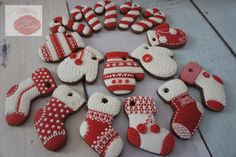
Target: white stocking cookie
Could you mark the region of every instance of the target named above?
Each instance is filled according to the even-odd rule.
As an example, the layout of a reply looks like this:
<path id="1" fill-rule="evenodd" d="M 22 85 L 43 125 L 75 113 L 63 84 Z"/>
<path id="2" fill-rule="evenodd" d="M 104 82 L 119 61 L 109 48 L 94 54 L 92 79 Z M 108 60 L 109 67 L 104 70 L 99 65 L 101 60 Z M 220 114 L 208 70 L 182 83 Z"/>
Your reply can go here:
<path id="1" fill-rule="evenodd" d="M 60 63 L 57 70 L 57 74 L 60 80 L 66 83 L 75 83 L 79 81 L 85 77 L 85 81 L 89 83 L 91 83 L 95 81 L 97 77 L 98 74 L 99 62 L 103 60 L 103 56 L 101 52 L 90 46 L 87 46 L 83 49 L 82 49 L 75 53 L 70 54 L 70 56 L 68 57 Z"/>

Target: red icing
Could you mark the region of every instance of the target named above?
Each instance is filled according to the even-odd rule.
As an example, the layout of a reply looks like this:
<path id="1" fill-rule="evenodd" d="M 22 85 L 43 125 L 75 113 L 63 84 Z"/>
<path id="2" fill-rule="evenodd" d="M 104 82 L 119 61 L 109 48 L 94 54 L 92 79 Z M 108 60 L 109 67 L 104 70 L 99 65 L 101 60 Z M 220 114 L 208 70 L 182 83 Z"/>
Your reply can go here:
<path id="1" fill-rule="evenodd" d="M 221 103 L 217 101 L 213 100 L 210 100 L 206 102 L 207 107 L 214 111 L 218 112 L 223 110 L 224 109 L 224 105 Z"/>
<path id="2" fill-rule="evenodd" d="M 218 83 L 223 84 L 223 80 L 219 77 L 215 75 L 213 75 L 213 77 Z"/>
<path id="3" fill-rule="evenodd" d="M 153 57 L 149 54 L 145 54 L 142 58 L 143 61 L 147 63 L 151 62 L 153 59 Z"/>
<path id="4" fill-rule="evenodd" d="M 13 126 L 17 125 L 21 125 L 22 124 L 27 120 L 28 116 L 20 112 L 15 112 L 14 114 L 10 114 L 6 116 L 6 120 L 9 125 L 13 125 Z"/>
<path id="5" fill-rule="evenodd" d="M 72 59 L 75 59 L 77 55 L 76 53 L 71 53 L 69 57 Z"/>
<path id="6" fill-rule="evenodd" d="M 160 155 L 166 155 L 170 154 L 173 150 L 174 149 L 175 141 L 173 136 L 170 132 L 166 137 L 162 145 L 162 149 Z"/>
<path id="7" fill-rule="evenodd" d="M 139 133 L 143 134 L 147 132 L 147 126 L 144 124 L 138 124 L 137 127 L 136 127 Z"/>
<path id="8" fill-rule="evenodd" d="M 139 148 L 140 148 L 141 142 L 141 140 L 139 134 L 136 130 L 136 129 L 129 127 L 128 130 L 128 134 L 127 132 L 128 136 L 128 141 L 135 146 Z"/>
<path id="9" fill-rule="evenodd" d="M 15 85 L 11 87 L 8 91 L 6 95 L 8 97 L 15 93 L 15 92 L 18 88 L 18 85 Z"/>
<path id="10" fill-rule="evenodd" d="M 151 132 L 155 133 L 159 133 L 160 131 L 160 126 L 156 124 L 151 125 L 151 129 L 150 127 Z"/>
<path id="11" fill-rule="evenodd" d="M 80 65 L 84 62 L 80 59 L 81 58 L 77 59 L 74 61 L 76 65 Z"/>
<path id="12" fill-rule="evenodd" d="M 207 78 L 211 77 L 210 76 L 210 74 L 206 72 L 203 72 L 203 76 Z"/>

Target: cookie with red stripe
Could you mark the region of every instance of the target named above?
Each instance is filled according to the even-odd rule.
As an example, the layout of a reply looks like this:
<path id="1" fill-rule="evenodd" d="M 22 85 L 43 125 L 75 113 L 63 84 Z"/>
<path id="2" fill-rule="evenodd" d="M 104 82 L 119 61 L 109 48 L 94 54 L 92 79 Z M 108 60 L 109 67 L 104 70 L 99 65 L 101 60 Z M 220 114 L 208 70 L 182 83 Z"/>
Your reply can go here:
<path id="1" fill-rule="evenodd" d="M 187 41 L 187 36 L 185 32 L 178 28 L 170 28 L 169 24 L 166 23 L 158 25 L 154 30 L 151 30 L 147 31 L 147 38 L 150 45 L 155 46 L 160 46 L 169 48 L 174 49 L 180 48 L 184 46 Z"/>
<path id="2" fill-rule="evenodd" d="M 130 93 L 135 89 L 136 81 L 136 80 L 140 80 L 144 79 L 144 72 L 142 68 L 131 58 L 130 57 L 128 52 L 113 51 L 115 52 L 110 52 L 106 53 L 106 61 L 104 71 L 103 73 L 103 77 L 105 85 L 110 92 L 117 95 L 129 94 Z"/>
<path id="3" fill-rule="evenodd" d="M 60 33 L 50 34 L 46 36 L 46 42 L 42 44 L 38 51 L 40 58 L 47 62 L 52 62 L 59 61 L 63 59 L 73 52 L 77 51 L 78 49 L 86 47 L 85 46 L 85 44 L 79 34 L 75 32 L 71 33 Z"/>

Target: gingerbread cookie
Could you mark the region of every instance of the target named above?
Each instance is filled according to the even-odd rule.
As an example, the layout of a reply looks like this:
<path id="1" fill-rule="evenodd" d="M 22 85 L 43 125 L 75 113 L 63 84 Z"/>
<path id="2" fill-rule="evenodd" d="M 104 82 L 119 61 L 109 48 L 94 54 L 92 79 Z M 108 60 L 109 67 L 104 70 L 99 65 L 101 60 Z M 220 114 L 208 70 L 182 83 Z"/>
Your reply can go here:
<path id="1" fill-rule="evenodd" d="M 139 21 L 133 24 L 131 28 L 132 32 L 136 33 L 138 33 L 136 34 L 141 33 L 154 27 L 158 25 L 159 24 L 163 23 L 166 19 L 166 17 L 164 13 L 157 8 L 152 8 L 154 9 L 146 9 L 143 13 L 144 20 Z"/>
<path id="2" fill-rule="evenodd" d="M 27 120 L 30 110 L 31 102 L 32 100 L 38 98 L 36 97 L 46 96 L 50 95 L 54 90 L 56 88 L 56 84 L 51 74 L 47 68 L 42 67 L 33 72 L 31 76 L 25 80 L 20 83 L 13 86 L 9 89 L 6 95 L 5 114 L 7 123 L 10 125 L 19 125 L 23 124 Z"/>
<path id="3" fill-rule="evenodd" d="M 226 101 L 224 87 L 222 79 L 220 77 L 211 74 L 201 67 L 198 63 L 194 62 L 190 62 L 181 70 L 180 75 L 180 79 L 182 80 L 189 85 L 198 87 L 201 91 L 202 101 L 205 106 L 209 109 L 213 111 L 217 111 L 218 112 L 223 110 L 226 104 Z"/>
<path id="4" fill-rule="evenodd" d="M 196 131 L 202 118 L 203 110 L 202 106 L 196 101 L 192 98 L 188 92 L 187 86 L 184 83 L 184 82 L 178 79 L 174 79 L 167 82 L 160 86 L 157 92 L 159 96 L 173 108 L 174 112 L 173 116 L 172 116 L 170 124 L 172 129 L 177 136 L 183 139 L 190 139 Z"/>
<path id="5" fill-rule="evenodd" d="M 79 81 L 85 77 L 85 81 L 89 83 L 91 83 L 95 81 L 97 77 L 98 74 L 99 62 L 103 60 L 103 56 L 101 52 L 90 46 L 86 46 L 85 48 L 80 50 L 77 52 L 70 54 L 70 56 L 63 60 L 59 65 L 57 70 L 57 74 L 60 80 L 65 83 L 75 83 Z"/>
<path id="6" fill-rule="evenodd" d="M 117 11 L 115 3 L 109 0 L 102 0 L 98 2 L 95 5 L 94 9 L 96 14 L 100 15 L 105 14 L 104 24 L 104 28 L 109 29 L 107 30 L 112 30 L 116 28 L 117 16 Z"/>
<path id="7" fill-rule="evenodd" d="M 142 68 L 132 59 L 129 57 L 129 53 L 128 52 L 124 52 L 114 51 L 115 52 L 110 52 L 106 53 L 106 57 L 107 61 L 106 60 L 103 76 L 104 81 L 105 85 L 110 92 L 118 95 L 127 94 L 131 93 L 134 89 L 135 88 L 136 80 L 142 80 L 144 77 L 144 72 Z"/>
<path id="8" fill-rule="evenodd" d="M 138 148 L 157 154 L 163 155 L 167 155 L 171 153 L 174 147 L 175 143 L 175 141 L 173 136 L 170 132 L 163 128 L 155 122 L 156 108 L 155 101 L 152 97 L 142 96 L 133 96 L 126 98 L 126 99 L 124 103 L 125 111 L 128 116 L 129 120 L 128 135 L 128 141 L 133 145 Z"/>
<path id="9" fill-rule="evenodd" d="M 46 36 L 46 42 L 40 47 L 38 51 L 40 58 L 47 62 L 52 62 L 59 61 L 65 58 L 73 52 L 77 51 L 80 48 L 84 48 L 85 46 L 85 44 L 79 34 L 75 32 L 71 33 L 60 33 L 50 34 Z"/>
<path id="10" fill-rule="evenodd" d="M 165 23 L 158 26 L 153 30 L 151 30 L 147 31 L 147 35 L 148 41 L 152 46 L 161 46 L 173 49 L 180 48 L 184 46 L 187 40 L 187 37 L 185 33 L 181 30 L 177 28 L 170 28 L 169 24 Z"/>
<path id="11" fill-rule="evenodd" d="M 144 43 L 137 48 L 131 53 L 131 57 L 138 60 L 141 64 L 145 70 L 153 76 L 160 79 L 167 79 L 174 76 L 177 71 L 177 65 L 175 61 L 173 59 L 173 52 L 170 50 L 166 48 L 155 46 L 149 46 L 149 45 Z"/>
<path id="12" fill-rule="evenodd" d="M 121 103 L 120 100 L 114 97 L 106 95 L 102 93 L 94 93 L 89 97 L 87 105 L 88 107 L 88 111 L 86 115 L 85 121 L 81 124 L 80 129 L 80 134 L 87 144 L 102 157 L 118 157 L 120 154 L 123 148 L 123 142 L 120 136 L 119 135 L 112 126 L 112 121 L 114 116 L 118 115 L 121 107 Z"/>
<path id="13" fill-rule="evenodd" d="M 78 93 L 68 86 L 64 85 L 59 85 L 56 89 L 53 93 L 53 94 L 47 105 L 42 108 L 38 110 L 34 117 L 34 124 L 37 131 L 40 139 L 44 147 L 49 150 L 54 151 L 61 149 L 66 143 L 67 139 L 67 133 L 64 122 L 69 116 L 75 112 L 85 103 L 85 99 Z"/>

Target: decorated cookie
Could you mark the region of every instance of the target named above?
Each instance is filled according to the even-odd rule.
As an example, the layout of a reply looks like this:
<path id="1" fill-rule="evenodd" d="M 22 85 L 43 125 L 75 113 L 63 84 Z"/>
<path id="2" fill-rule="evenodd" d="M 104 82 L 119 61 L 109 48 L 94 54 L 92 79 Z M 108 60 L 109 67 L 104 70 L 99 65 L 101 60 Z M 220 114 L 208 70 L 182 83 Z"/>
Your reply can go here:
<path id="1" fill-rule="evenodd" d="M 68 86 L 64 85 L 59 85 L 53 93 L 53 94 L 47 105 L 42 108 L 38 110 L 34 117 L 34 124 L 37 131 L 40 139 L 44 147 L 49 150 L 54 151 L 58 150 L 63 147 L 66 143 L 67 139 L 67 133 L 64 122 L 69 116 L 75 112 L 85 103 L 85 99 L 78 93 Z"/>
<path id="2" fill-rule="evenodd" d="M 100 15 L 105 14 L 104 25 L 105 28 L 109 30 L 115 29 L 116 27 L 117 15 L 117 11 L 115 3 L 110 0 L 102 0 L 98 2 L 95 5 L 94 9 L 96 14 Z"/>
<path id="3" fill-rule="evenodd" d="M 107 61 L 106 60 L 103 76 L 104 81 L 105 85 L 110 92 L 118 95 L 127 94 L 131 93 L 134 89 L 135 88 L 136 80 L 142 80 L 144 77 L 144 72 L 142 68 L 132 59 L 129 57 L 129 53 L 128 52 L 124 52 L 114 51 L 115 52 L 110 52 L 106 53 L 106 57 Z"/>
<path id="4" fill-rule="evenodd" d="M 142 9 L 137 3 L 127 2 L 123 2 L 125 3 L 120 6 L 120 13 L 124 15 L 120 21 L 118 26 L 121 30 L 125 30 L 129 29 L 130 26 L 134 23 L 136 19 L 140 16 Z"/>
<path id="5" fill-rule="evenodd" d="M 57 74 L 60 80 L 65 83 L 75 83 L 79 81 L 85 77 L 85 81 L 89 83 L 91 83 L 95 81 L 97 77 L 98 74 L 99 62 L 103 60 L 103 56 L 101 52 L 90 46 L 86 46 L 85 48 L 80 50 L 77 52 L 73 53 L 59 64 L 57 71 Z"/>
<path id="6" fill-rule="evenodd" d="M 175 61 L 173 59 L 173 52 L 167 48 L 155 46 L 149 46 L 149 45 L 144 43 L 137 48 L 131 53 L 131 57 L 138 60 L 147 72 L 149 73 L 156 78 L 163 79 L 167 79 L 174 76 L 177 71 L 177 65 Z"/>
<path id="7" fill-rule="evenodd" d="M 73 19 L 75 21 L 81 21 L 83 19 L 83 15 L 82 11 L 81 6 L 76 6 L 76 7 L 70 10 L 70 15 L 71 19 Z"/>
<path id="8" fill-rule="evenodd" d="M 46 36 L 46 42 L 42 44 L 38 51 L 40 58 L 47 62 L 52 62 L 59 61 L 65 58 L 73 52 L 77 51 L 80 48 L 84 48 L 85 46 L 85 44 L 79 34 L 75 32 L 71 33 L 60 33 L 50 34 Z"/>
<path id="9" fill-rule="evenodd" d="M 165 14 L 157 8 L 152 8 L 154 9 L 146 9 L 143 13 L 144 20 L 139 21 L 133 24 L 131 28 L 132 32 L 137 33 L 141 33 L 154 27 L 164 22 L 166 18 Z"/>
<path id="10" fill-rule="evenodd" d="M 51 94 L 54 90 L 56 87 L 56 85 L 52 76 L 48 69 L 43 67 L 33 72 L 31 76 L 25 80 L 20 83 L 13 86 L 9 89 L 6 95 L 5 114 L 7 123 L 10 125 L 20 125 L 24 123 L 27 119 L 30 111 L 31 101 L 36 98 L 42 96 L 47 96 Z"/>
<path id="11" fill-rule="evenodd" d="M 153 153 L 163 155 L 167 155 L 171 153 L 174 147 L 175 143 L 173 136 L 170 132 L 163 128 L 155 122 L 155 118 L 156 110 L 155 100 L 151 97 L 143 96 L 133 96 L 126 98 L 126 99 L 124 103 L 125 111 L 127 113 L 129 120 L 128 135 L 128 139 L 129 143 L 130 143 L 136 147 Z"/>
<path id="12" fill-rule="evenodd" d="M 202 100 L 204 105 L 209 109 L 213 111 L 222 111 L 226 105 L 226 101 L 224 87 L 223 82 L 220 77 L 211 74 L 202 68 L 198 63 L 194 62 L 189 62 L 182 70 L 180 73 L 180 79 L 182 80 L 189 85 L 195 86 L 199 88 L 201 91 Z"/>
<path id="13" fill-rule="evenodd" d="M 180 48 L 184 46 L 187 40 L 186 33 L 181 30 L 177 28 L 171 28 L 170 29 L 169 24 L 165 23 L 158 26 L 153 30 L 151 30 L 147 31 L 147 35 L 148 41 L 152 46 L 161 46 L 173 49 Z"/>
<path id="14" fill-rule="evenodd" d="M 189 95 L 188 90 L 184 82 L 178 79 L 174 79 L 167 82 L 158 88 L 158 95 L 165 101 L 170 104 L 174 111 L 170 124 L 172 129 L 177 136 L 183 139 L 190 139 L 196 131 L 199 125 L 201 118 L 202 118 L 203 110 L 202 106 Z"/>
<path id="15" fill-rule="evenodd" d="M 85 121 L 81 124 L 80 129 L 80 134 L 87 144 L 102 157 L 118 157 L 120 154 L 123 148 L 123 142 L 120 136 L 119 135 L 112 126 L 112 121 L 114 116 L 118 115 L 120 110 L 121 104 L 120 100 L 114 97 L 106 95 L 102 93 L 95 93 L 90 96 L 90 97 L 87 104 L 88 108 L 88 111 L 86 115 Z"/>

